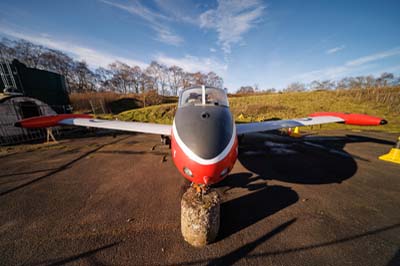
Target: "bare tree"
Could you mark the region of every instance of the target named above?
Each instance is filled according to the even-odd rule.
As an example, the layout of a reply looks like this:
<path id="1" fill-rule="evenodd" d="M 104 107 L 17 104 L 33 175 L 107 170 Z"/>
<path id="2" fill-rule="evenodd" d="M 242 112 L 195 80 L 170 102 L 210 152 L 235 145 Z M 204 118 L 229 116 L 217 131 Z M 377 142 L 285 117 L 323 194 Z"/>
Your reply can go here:
<path id="1" fill-rule="evenodd" d="M 255 93 L 255 91 L 253 87 L 251 86 L 244 86 L 240 87 L 239 91 L 238 89 L 236 93 L 239 94 L 251 94 Z"/>
<path id="2" fill-rule="evenodd" d="M 309 88 L 312 90 L 319 90 L 321 89 L 321 85 L 320 81 L 316 80 L 312 81 L 309 85 Z"/>
<path id="3" fill-rule="evenodd" d="M 213 72 L 209 72 L 205 77 L 205 85 L 217 88 L 223 88 L 223 82 L 222 78 L 217 75 L 217 74 Z"/>
<path id="4" fill-rule="evenodd" d="M 111 83 L 117 91 L 127 94 L 125 93 L 131 92 L 134 85 L 133 84 L 133 77 L 131 74 L 131 67 L 128 65 L 124 63 L 117 61 L 109 65 L 109 68 L 112 74 Z"/>
<path id="5" fill-rule="evenodd" d="M 11 61 L 14 59 L 17 59 L 17 53 L 14 47 L 15 43 L 15 41 L 12 41 L 6 38 L 2 38 L 1 42 L 0 43 L 0 55 L 2 59 L 5 59 Z"/>
<path id="6" fill-rule="evenodd" d="M 391 85 L 394 80 L 394 75 L 391 73 L 383 72 L 377 80 L 377 82 L 378 86 L 382 86 L 387 87 L 385 86 Z"/>
<path id="7" fill-rule="evenodd" d="M 16 42 L 15 49 L 18 58 L 28 66 L 31 67 L 36 68 L 38 65 L 40 58 L 40 56 L 44 49 L 43 47 L 21 39 Z"/>
<path id="8" fill-rule="evenodd" d="M 133 66 L 135 67 L 131 67 L 130 72 L 130 77 L 131 81 L 136 93 L 138 94 L 140 91 L 140 85 L 141 79 L 143 74 L 141 68 L 138 66 Z"/>
<path id="9" fill-rule="evenodd" d="M 367 77 L 366 75 L 365 82 L 366 88 L 372 88 L 376 86 L 376 80 L 372 75 L 368 75 Z"/>
<path id="10" fill-rule="evenodd" d="M 297 82 L 295 82 L 290 84 L 289 84 L 286 89 L 283 90 L 286 92 L 297 92 L 304 91 L 306 90 L 305 85 L 305 84 Z"/>
<path id="11" fill-rule="evenodd" d="M 111 82 L 112 76 L 113 75 L 111 70 L 101 67 L 100 67 L 95 70 L 95 72 L 96 82 L 100 91 L 113 91 L 114 87 L 113 87 Z"/>
<path id="12" fill-rule="evenodd" d="M 346 78 L 343 78 L 336 83 L 336 89 L 347 89 L 349 88 L 350 80 L 348 77 L 344 77 Z"/>
<path id="13" fill-rule="evenodd" d="M 115 62 L 111 64 L 106 68 L 100 67 L 93 72 L 84 61 L 76 61 L 64 53 L 57 50 L 51 49 L 23 40 L 11 40 L 3 38 L 0 43 L 0 49 L 4 58 L 10 60 L 17 59 L 29 67 L 37 68 L 55 72 L 65 76 L 67 84 L 71 91 L 80 92 L 91 90 L 108 91 L 114 91 L 124 93 L 132 92 L 139 93 L 148 92 L 155 89 L 159 94 L 166 95 L 170 94 L 175 95 L 180 87 L 185 88 L 196 85 L 205 85 L 222 88 L 223 82 L 222 78 L 212 71 L 207 74 L 200 72 L 193 73 L 185 72 L 180 66 L 167 66 L 154 61 L 144 70 L 137 66 L 131 66 L 122 62 Z M 154 90 L 150 93 L 154 94 Z"/>
<path id="14" fill-rule="evenodd" d="M 325 80 L 321 82 L 322 88 L 325 90 L 331 90 L 335 88 L 335 82 L 330 80 Z"/>
<path id="15" fill-rule="evenodd" d="M 145 73 L 153 79 L 153 83 L 159 94 L 163 95 L 167 94 L 166 93 L 168 82 L 168 68 L 164 65 L 160 64 L 156 61 L 152 61 L 150 65 L 148 66 Z"/>
<path id="16" fill-rule="evenodd" d="M 190 80 L 191 86 L 206 85 L 206 79 L 207 79 L 206 75 L 200 72 L 196 72 L 196 73 L 189 74 L 190 78 Z"/>
<path id="17" fill-rule="evenodd" d="M 172 95 L 177 95 L 179 87 L 183 87 L 184 76 L 185 74 L 183 70 L 183 69 L 177 66 L 173 66 L 168 69 L 168 78 L 169 84 L 171 91 Z"/>
<path id="18" fill-rule="evenodd" d="M 88 67 L 86 62 L 84 61 L 80 61 L 75 64 L 74 69 L 74 76 L 72 87 L 73 90 L 77 92 L 91 91 L 95 90 L 95 78 L 94 74 Z"/>

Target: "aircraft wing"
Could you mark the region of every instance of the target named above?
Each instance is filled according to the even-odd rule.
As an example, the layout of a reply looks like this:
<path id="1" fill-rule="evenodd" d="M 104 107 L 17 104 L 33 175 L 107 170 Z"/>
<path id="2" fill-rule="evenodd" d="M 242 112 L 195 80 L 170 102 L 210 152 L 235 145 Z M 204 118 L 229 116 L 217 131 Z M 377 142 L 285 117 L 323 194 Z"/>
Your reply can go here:
<path id="1" fill-rule="evenodd" d="M 110 120 L 94 119 L 89 115 L 67 114 L 62 115 L 47 116 L 35 117 L 21 120 L 14 125 L 25 128 L 40 128 L 56 126 L 61 125 L 71 125 L 78 126 L 99 128 L 117 130 L 134 132 L 155 134 L 162 135 L 171 135 L 172 125 L 167 125 L 151 123 L 133 122 L 129 122 L 114 120 Z"/>
<path id="2" fill-rule="evenodd" d="M 285 128 L 292 128 L 304 126 L 308 126 L 321 124 L 341 122 L 344 122 L 344 120 L 340 118 L 329 116 L 324 117 L 320 117 L 310 118 L 312 117 L 298 119 L 286 120 L 265 121 L 265 122 L 252 123 L 236 124 L 236 130 L 238 135 L 243 134 L 257 132 L 275 130 Z"/>
<path id="3" fill-rule="evenodd" d="M 351 125 L 370 126 L 384 125 L 388 122 L 381 118 L 376 117 L 363 114 L 356 114 L 333 112 L 319 112 L 308 115 L 309 117 L 297 119 L 268 121 L 255 123 L 236 124 L 236 130 L 238 135 L 255 132 L 267 131 L 280 129 L 287 128 L 291 128 L 305 126 L 317 125 L 331 123 L 343 123 Z"/>
<path id="4" fill-rule="evenodd" d="M 133 122 L 129 122 L 114 120 L 89 119 L 82 118 L 69 118 L 71 119 L 66 119 L 59 122 L 59 124 L 64 125 L 70 125 L 99 128 L 117 130 L 134 132 L 155 134 L 164 135 L 171 135 L 171 131 L 172 127 L 171 125 L 167 125 L 151 123 Z"/>

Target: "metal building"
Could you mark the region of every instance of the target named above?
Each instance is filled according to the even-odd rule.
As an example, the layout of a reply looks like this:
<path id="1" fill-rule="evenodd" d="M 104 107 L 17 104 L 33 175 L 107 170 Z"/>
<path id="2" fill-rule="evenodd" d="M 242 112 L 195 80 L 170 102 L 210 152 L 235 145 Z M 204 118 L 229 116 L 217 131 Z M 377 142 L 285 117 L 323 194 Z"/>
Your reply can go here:
<path id="1" fill-rule="evenodd" d="M 69 113 L 71 108 L 64 77 L 56 73 L 27 67 L 15 59 L 11 63 L 2 56 L 0 58 L 0 145 L 8 145 L 37 140 L 46 139 L 46 131 L 42 129 L 24 129 L 13 126 L 17 121 L 31 117 L 38 116 L 55 115 L 58 113 Z"/>
<path id="2" fill-rule="evenodd" d="M 47 104 L 58 113 L 71 113 L 71 107 L 66 84 L 64 76 L 53 72 L 27 67 L 22 63 L 17 60 L 10 62 L 2 57 L 0 57 L 0 93 L 6 93 L 14 95 L 23 95 L 29 97 L 35 98 Z"/>
<path id="3" fill-rule="evenodd" d="M 18 120 L 36 116 L 55 115 L 56 113 L 49 105 L 39 100 L 29 97 L 14 95 L 9 95 L 0 93 L 0 145 L 10 145 L 35 140 L 46 139 L 46 131 L 42 129 L 26 129 L 15 127 L 14 125 Z"/>

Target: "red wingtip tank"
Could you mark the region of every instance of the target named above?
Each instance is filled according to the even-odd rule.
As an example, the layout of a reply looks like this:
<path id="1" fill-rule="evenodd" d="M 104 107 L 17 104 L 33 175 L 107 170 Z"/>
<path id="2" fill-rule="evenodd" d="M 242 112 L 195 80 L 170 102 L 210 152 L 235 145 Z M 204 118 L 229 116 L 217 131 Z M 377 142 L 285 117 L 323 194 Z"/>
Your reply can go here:
<path id="1" fill-rule="evenodd" d="M 338 117 L 343 119 L 345 124 L 351 125 L 368 126 L 373 126 L 384 125 L 388 122 L 384 119 L 364 114 L 343 113 L 339 112 L 317 112 L 309 115 L 310 117 L 327 116 L 331 116 Z"/>
<path id="2" fill-rule="evenodd" d="M 57 126 L 59 122 L 66 119 L 77 118 L 92 118 L 92 116 L 91 115 L 83 114 L 59 114 L 61 115 L 43 116 L 33 117 L 21 120 L 15 123 L 14 126 L 18 127 L 27 128 L 45 128 L 50 127 Z"/>

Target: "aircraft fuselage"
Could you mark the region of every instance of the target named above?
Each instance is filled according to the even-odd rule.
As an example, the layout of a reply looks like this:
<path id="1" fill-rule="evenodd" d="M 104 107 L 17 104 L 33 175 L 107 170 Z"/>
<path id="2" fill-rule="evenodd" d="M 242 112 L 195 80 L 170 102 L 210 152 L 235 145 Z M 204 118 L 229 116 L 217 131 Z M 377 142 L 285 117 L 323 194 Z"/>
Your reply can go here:
<path id="1" fill-rule="evenodd" d="M 226 177 L 233 167 L 238 155 L 238 142 L 235 125 L 229 107 L 217 105 L 191 105 L 178 108 L 174 120 L 171 137 L 171 150 L 174 163 L 180 172 L 184 177 L 192 182 L 200 184 L 213 184 L 219 182 Z"/>

